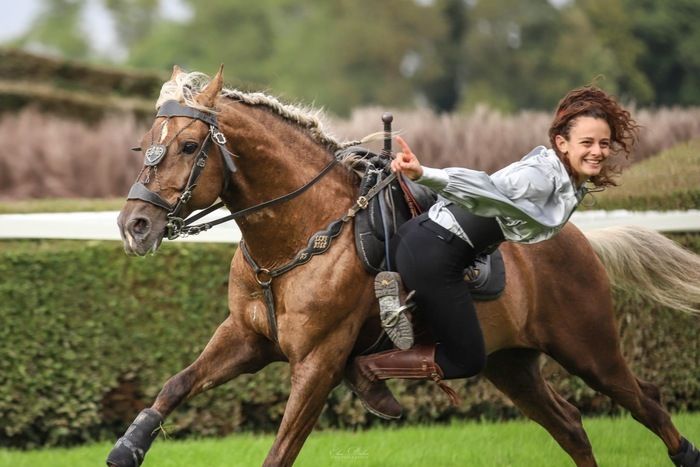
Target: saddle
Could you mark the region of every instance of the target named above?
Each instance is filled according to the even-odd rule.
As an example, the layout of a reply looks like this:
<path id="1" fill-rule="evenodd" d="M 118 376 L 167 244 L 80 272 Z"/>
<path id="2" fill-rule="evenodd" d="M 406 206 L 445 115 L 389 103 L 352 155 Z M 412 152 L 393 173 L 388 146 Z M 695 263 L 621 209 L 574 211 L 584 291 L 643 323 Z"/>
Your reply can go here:
<path id="1" fill-rule="evenodd" d="M 373 275 L 388 270 L 387 259 L 389 252 L 387 238 L 390 240 L 402 224 L 421 213 L 426 211 L 437 201 L 437 193 L 430 189 L 406 178 L 399 177 L 369 201 L 367 208 L 358 212 L 355 218 L 354 229 L 356 250 L 365 269 Z M 505 268 L 500 250 L 495 250 L 493 253 L 478 257 L 473 265 L 465 269 L 464 276 L 474 299 L 480 301 L 494 300 L 500 296 L 505 287 Z M 362 164 L 360 168 L 363 172 L 360 188 L 360 196 L 364 196 L 370 189 L 391 174 L 389 157 L 375 154 L 363 147 L 353 146 L 342 151 L 357 155 Z"/>

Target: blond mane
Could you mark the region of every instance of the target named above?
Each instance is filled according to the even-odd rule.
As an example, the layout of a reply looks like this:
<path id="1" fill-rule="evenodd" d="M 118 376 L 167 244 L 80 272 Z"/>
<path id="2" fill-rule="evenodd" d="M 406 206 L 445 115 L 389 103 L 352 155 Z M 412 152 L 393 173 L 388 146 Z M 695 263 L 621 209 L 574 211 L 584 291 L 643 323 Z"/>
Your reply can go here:
<path id="1" fill-rule="evenodd" d="M 376 133 L 360 140 L 350 141 L 340 141 L 324 129 L 324 115 L 322 110 L 283 103 L 279 99 L 261 92 L 248 93 L 235 89 L 223 88 L 220 94 L 226 97 L 253 106 L 259 106 L 264 107 L 286 120 L 307 131 L 313 140 L 333 151 L 364 143 L 377 138 Z M 155 106 L 157 111 L 163 103 L 169 100 L 175 100 L 190 107 L 206 112 L 215 113 L 215 110 L 200 105 L 195 99 L 196 95 L 204 89 L 210 80 L 209 76 L 199 72 L 184 72 L 177 75 L 175 79 L 164 83 Z"/>

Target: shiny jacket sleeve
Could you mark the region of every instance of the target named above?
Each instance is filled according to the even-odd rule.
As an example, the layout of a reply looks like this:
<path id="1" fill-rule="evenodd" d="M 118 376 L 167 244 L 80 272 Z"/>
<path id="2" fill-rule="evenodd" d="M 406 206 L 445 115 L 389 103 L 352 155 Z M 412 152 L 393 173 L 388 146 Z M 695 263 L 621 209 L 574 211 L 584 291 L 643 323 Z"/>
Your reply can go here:
<path id="1" fill-rule="evenodd" d="M 497 218 L 507 239 L 527 243 L 539 241 L 551 237 L 565 224 L 578 203 L 577 195 L 565 170 L 556 157 L 546 153 L 545 147 L 536 149 L 522 160 L 512 164 L 490 176 L 484 172 L 463 168 L 436 169 L 424 167 L 423 176 L 416 181 L 432 188 L 445 198 L 477 215 Z"/>

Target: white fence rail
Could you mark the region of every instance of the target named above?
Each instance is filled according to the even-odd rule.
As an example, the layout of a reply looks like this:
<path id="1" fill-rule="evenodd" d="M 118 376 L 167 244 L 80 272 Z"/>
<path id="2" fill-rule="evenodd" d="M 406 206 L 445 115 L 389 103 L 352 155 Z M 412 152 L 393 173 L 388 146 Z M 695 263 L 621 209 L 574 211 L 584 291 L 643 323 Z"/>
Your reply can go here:
<path id="1" fill-rule="evenodd" d="M 72 213 L 12 214 L 0 215 L 0 239 L 74 239 L 97 240 L 121 240 L 116 222 L 118 212 L 76 212 Z M 578 212 L 573 215 L 572 222 L 584 231 L 616 225 L 638 225 L 665 232 L 700 231 L 700 210 L 655 212 L 635 212 L 618 210 L 616 211 L 594 211 Z M 241 240 L 241 232 L 233 221 L 215 227 L 201 235 L 175 240 L 189 242 L 235 243 Z M 223 210 L 205 217 L 203 221 L 210 220 L 229 214 Z"/>

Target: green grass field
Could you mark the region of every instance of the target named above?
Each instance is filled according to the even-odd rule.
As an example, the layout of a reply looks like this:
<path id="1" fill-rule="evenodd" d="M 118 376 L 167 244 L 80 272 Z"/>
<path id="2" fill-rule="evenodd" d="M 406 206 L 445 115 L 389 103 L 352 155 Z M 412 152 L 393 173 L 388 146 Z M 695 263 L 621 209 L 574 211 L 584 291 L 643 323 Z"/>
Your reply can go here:
<path id="1" fill-rule="evenodd" d="M 124 198 L 94 199 L 34 199 L 18 201 L 0 201 L 0 214 L 18 213 L 63 212 L 74 212 L 119 211 L 124 204 L 126 197 L 126 192 Z"/>
<path id="2" fill-rule="evenodd" d="M 295 465 L 303 467 L 332 466 L 410 466 L 539 467 L 572 466 L 570 459 L 544 430 L 533 422 L 515 421 L 504 423 L 460 423 L 447 426 L 391 428 L 384 428 L 361 432 L 339 431 L 312 432 Z M 212 467 L 261 465 L 274 439 L 271 435 L 240 434 L 226 438 L 183 441 L 161 439 L 155 442 L 146 459 L 144 467 Z M 584 422 L 601 467 L 652 467 L 670 465 L 664 446 L 659 439 L 629 417 L 616 418 L 592 418 Z M 0 450 L 0 467 L 82 467 L 102 465 L 113 443 L 106 442 L 72 449 L 53 449 L 24 452 Z M 673 418 L 678 429 L 691 440 L 700 441 L 700 414 L 677 414 Z"/>

